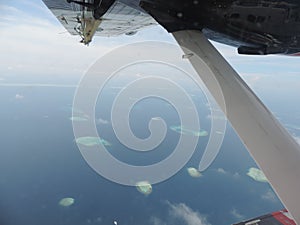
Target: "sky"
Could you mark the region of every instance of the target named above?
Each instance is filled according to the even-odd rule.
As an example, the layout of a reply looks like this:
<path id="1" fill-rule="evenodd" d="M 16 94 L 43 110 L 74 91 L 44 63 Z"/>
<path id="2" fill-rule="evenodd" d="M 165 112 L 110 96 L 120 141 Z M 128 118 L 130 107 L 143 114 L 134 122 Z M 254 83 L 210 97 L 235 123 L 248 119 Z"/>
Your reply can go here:
<path id="1" fill-rule="evenodd" d="M 33 73 L 41 75 L 60 75 L 58 74 L 72 75 L 75 73 L 82 73 L 97 59 L 113 48 L 128 43 L 147 40 L 168 41 L 174 43 L 172 36 L 158 26 L 152 27 L 139 32 L 134 36 L 122 36 L 114 38 L 106 38 L 96 37 L 89 47 L 79 43 L 80 36 L 71 36 L 57 20 L 51 12 L 46 7 L 41 0 L 12 0 L 10 1 L 0 1 L 0 7 L 1 13 L 0 18 L 1 34 L 0 38 L 1 48 L 1 56 L 0 54 L 1 65 L 0 70 L 2 75 L 13 73 L 18 73 L 22 74 Z M 251 76 L 250 81 L 257 80 L 262 75 L 290 76 L 299 74 L 299 67 L 298 58 L 294 57 L 280 56 L 241 56 L 236 54 L 236 49 L 219 44 L 215 44 L 216 46 L 226 59 L 245 77 Z"/>
<path id="2" fill-rule="evenodd" d="M 5 3 L 0 2 L 0 9 L 2 13 L 0 17 L 1 35 L 0 40 L 2 53 L 0 59 L 2 63 L 1 70 L 1 74 L 20 73 L 24 74 L 31 73 L 53 75 L 59 74 L 72 75 L 75 73 L 82 73 L 97 59 L 113 48 L 123 44 L 146 40 L 170 40 L 170 36 L 162 29 L 156 27 L 138 34 L 134 37 L 123 36 L 115 38 L 94 38 L 94 40 L 88 47 L 78 42 L 82 39 L 78 36 L 73 36 L 69 34 L 45 5 L 41 0 L 21 0 L 19 1 L 13 0 Z"/>
<path id="3" fill-rule="evenodd" d="M 155 41 L 164 41 L 175 43 L 172 35 L 167 33 L 163 28 L 156 26 L 142 30 L 133 36 L 128 36 L 124 35 L 117 37 L 106 38 L 100 37 L 95 37 L 92 43 L 88 46 L 79 43 L 81 37 L 70 35 L 43 3 L 41 0 L 10 0 L 10 1 L 0 1 L 0 24 L 1 28 L 0 43 L 1 47 L 0 62 L 0 82 L 7 82 L 10 76 L 21 77 L 25 75 L 34 75 L 43 83 L 45 77 L 50 75 L 54 79 L 64 77 L 79 77 L 83 75 L 95 61 L 106 53 L 115 48 L 125 44 L 148 40 Z M 266 94 L 275 93 L 282 97 L 288 92 L 297 99 L 300 95 L 298 91 L 300 86 L 300 66 L 298 57 L 282 56 L 248 56 L 238 55 L 236 49 L 231 47 L 216 43 L 214 45 L 247 82 L 250 87 L 257 93 L 259 97 L 264 98 Z M 282 98 L 280 104 L 284 106 L 287 100 Z"/>
<path id="4" fill-rule="evenodd" d="M 172 36 L 158 26 L 152 27 L 139 32 L 134 36 L 122 36 L 114 38 L 106 38 L 96 37 L 90 46 L 81 45 L 79 36 L 71 36 L 57 20 L 53 14 L 46 7 L 41 0 L 10 0 L 12 1 L 0 2 L 0 9 L 1 13 L 0 18 L 1 33 L 0 37 L 1 53 L 0 57 L 1 63 L 0 71 L 2 76 L 13 74 L 36 74 L 40 76 L 45 75 L 67 75 L 82 74 L 100 57 L 115 47 L 129 43 L 146 40 L 167 41 L 174 43 Z M 242 56 L 237 54 L 235 48 L 219 44 L 214 44 L 223 55 L 244 78 L 248 81 L 250 86 L 258 82 L 263 77 L 272 76 L 274 79 L 268 79 L 268 82 L 278 82 L 282 77 L 291 79 L 299 75 L 299 58 L 295 57 L 281 56 Z"/>

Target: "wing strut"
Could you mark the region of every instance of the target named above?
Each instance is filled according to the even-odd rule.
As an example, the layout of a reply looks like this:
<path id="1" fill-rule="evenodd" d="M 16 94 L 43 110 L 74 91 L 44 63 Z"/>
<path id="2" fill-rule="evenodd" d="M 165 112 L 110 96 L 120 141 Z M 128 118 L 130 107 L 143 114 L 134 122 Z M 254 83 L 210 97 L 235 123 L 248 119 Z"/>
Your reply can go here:
<path id="1" fill-rule="evenodd" d="M 252 156 L 263 171 L 281 200 L 293 217 L 298 225 L 300 225 L 300 147 L 294 139 L 283 127 L 236 72 L 200 31 L 179 31 L 173 33 L 174 37 L 182 47 L 189 60 L 223 111 Z M 203 61 L 212 73 L 203 73 Z"/>

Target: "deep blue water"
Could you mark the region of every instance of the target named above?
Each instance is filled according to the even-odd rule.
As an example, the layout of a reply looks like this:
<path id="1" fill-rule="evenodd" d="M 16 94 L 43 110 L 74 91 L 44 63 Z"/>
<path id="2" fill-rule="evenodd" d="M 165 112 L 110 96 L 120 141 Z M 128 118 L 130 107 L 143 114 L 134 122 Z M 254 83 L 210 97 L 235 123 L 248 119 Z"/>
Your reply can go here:
<path id="1" fill-rule="evenodd" d="M 76 88 L 68 87 L 0 87 L 1 114 L 0 119 L 1 148 L 0 155 L 0 225 L 76 225 L 101 224 L 110 225 L 115 219 L 120 225 L 163 224 L 188 224 L 186 218 L 196 222 L 201 216 L 206 218 L 206 224 L 219 225 L 225 225 L 281 209 L 282 205 L 271 190 L 268 184 L 255 181 L 246 175 L 250 167 L 257 167 L 230 126 L 228 126 L 223 144 L 220 153 L 213 163 L 203 174 L 201 178 L 192 178 L 186 171 L 187 166 L 197 167 L 198 163 L 208 139 L 207 137 L 201 137 L 195 154 L 189 162 L 173 177 L 159 184 L 153 185 L 153 190 L 150 195 L 146 196 L 137 191 L 135 187 L 123 186 L 104 179 L 90 168 L 82 157 L 74 140 L 72 125 L 70 121 L 73 97 Z M 108 148 L 114 156 L 129 163 L 141 165 L 158 161 L 166 157 L 177 143 L 179 134 L 169 129 L 166 138 L 158 148 L 156 153 L 149 153 L 145 158 L 143 154 L 133 153 L 121 144 L 114 134 L 110 123 L 98 125 L 98 130 L 104 138 L 113 144 Z M 132 110 L 131 123 L 133 132 L 142 138 L 148 137 L 147 125 L 150 118 L 160 116 L 165 119 L 168 126 L 179 124 L 178 116 L 173 108 L 160 99 L 149 99 L 140 103 Z M 98 111 L 105 120 L 110 120 L 109 114 L 110 98 L 114 94 L 108 93 L 104 104 L 99 105 L 103 107 Z M 75 199 L 75 203 L 68 207 L 62 207 L 57 203 L 64 197 L 71 197 Z M 205 117 L 208 113 L 205 107 L 205 102 L 199 98 L 194 101 L 203 102 L 198 106 L 200 117 Z M 210 127 L 209 121 L 202 118 L 202 127 L 209 131 Z M 24 96 L 16 100 L 16 94 Z M 264 198 L 268 192 L 270 198 Z"/>

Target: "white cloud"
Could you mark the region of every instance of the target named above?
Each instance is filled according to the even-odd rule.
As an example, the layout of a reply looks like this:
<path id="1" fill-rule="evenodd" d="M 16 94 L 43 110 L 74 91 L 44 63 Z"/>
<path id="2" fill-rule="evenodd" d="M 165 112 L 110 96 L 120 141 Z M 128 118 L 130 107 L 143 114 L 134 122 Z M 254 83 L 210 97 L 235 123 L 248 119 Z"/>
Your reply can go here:
<path id="1" fill-rule="evenodd" d="M 96 120 L 96 124 L 109 124 L 110 122 L 110 121 L 100 118 Z"/>
<path id="2" fill-rule="evenodd" d="M 162 219 L 155 216 L 150 217 L 150 224 L 153 225 L 164 225 L 168 224 L 179 225 L 210 225 L 205 216 L 200 214 L 199 212 L 195 211 L 185 204 L 183 203 L 175 203 L 173 204 L 169 202 L 166 202 L 166 203 L 168 207 L 168 212 L 167 216 Z"/>
<path id="3" fill-rule="evenodd" d="M 183 220 L 184 224 L 191 225 L 209 225 L 209 223 L 207 221 L 205 216 L 201 215 L 196 211 L 194 211 L 184 203 L 174 204 L 169 203 L 170 211 L 170 215 L 175 219 Z"/>
<path id="4" fill-rule="evenodd" d="M 222 168 L 218 168 L 217 171 L 219 173 L 224 174 L 228 173 Z"/>
<path id="5" fill-rule="evenodd" d="M 109 48 L 104 46 L 104 45 L 91 48 L 89 47 L 83 46 L 78 43 L 79 39 L 68 34 L 58 34 L 64 30 L 59 26 L 45 23 L 44 25 L 34 23 L 30 24 L 16 22 L 15 24 L 2 28 L 2 35 L 0 36 L 1 48 L 2 53 L 0 57 L 1 62 L 9 68 L 11 68 L 10 72 L 4 68 L 5 72 L 23 73 L 36 73 L 40 75 L 45 74 L 49 74 L 53 75 L 58 74 L 65 74 L 83 73 L 96 58 L 108 51 Z M 30 21 L 35 20 L 28 18 L 26 18 Z M 38 21 L 40 18 L 36 18 Z"/>
<path id="6" fill-rule="evenodd" d="M 233 175 L 234 178 L 240 178 L 240 174 L 237 172 L 236 171 Z"/>
<path id="7" fill-rule="evenodd" d="M 262 199 L 265 200 L 273 202 L 277 202 L 278 200 L 276 196 L 272 190 L 270 188 L 267 192 L 262 195 L 261 196 Z"/>
<path id="8" fill-rule="evenodd" d="M 212 43 L 221 53 L 222 51 L 222 55 L 226 55 L 226 58 L 228 59 L 232 58 L 230 59 L 235 59 L 238 55 L 236 48 L 229 46 L 219 43 L 215 42 L 212 41 Z"/>
<path id="9" fill-rule="evenodd" d="M 68 75 L 83 74 L 93 62 L 113 48 L 125 43 L 129 43 L 146 40 L 162 40 L 174 43 L 174 38 L 161 28 L 155 27 L 143 30 L 136 35 L 129 37 L 125 35 L 115 38 L 107 38 L 95 37 L 90 46 L 83 46 L 80 42 L 80 37 L 69 35 L 63 27 L 41 1 L 36 2 L 20 0 L 20 3 L 14 3 L 8 2 L 0 4 L 0 10 L 6 13 L 0 15 L 1 33 L 0 39 L 1 45 L 1 54 L 0 59 L 2 63 L 7 68 L 0 68 L 0 72 L 26 74 L 24 73 L 49 74 L 53 75 L 58 74 Z M 219 44 L 219 49 L 223 51 L 225 55 L 229 56 L 234 49 Z M 14 6 L 21 4 L 24 8 Z M 11 67 L 11 70 L 6 69 Z"/>
<path id="10" fill-rule="evenodd" d="M 230 212 L 230 213 L 235 219 L 242 220 L 246 217 L 240 213 L 237 209 L 233 208 Z"/>
<path id="11" fill-rule="evenodd" d="M 208 114 L 206 117 L 206 119 L 211 120 L 226 120 L 226 117 L 223 115 L 214 115 Z"/>
<path id="12" fill-rule="evenodd" d="M 160 218 L 156 217 L 151 217 L 150 220 L 150 224 L 153 225 L 166 225 L 166 222 L 162 221 Z"/>
<path id="13" fill-rule="evenodd" d="M 218 168 L 216 171 L 217 173 L 230 176 L 234 178 L 239 178 L 240 176 L 240 174 L 238 172 L 232 173 L 223 169 L 224 168 Z"/>
<path id="14" fill-rule="evenodd" d="M 114 47 L 140 39 L 141 40 L 145 39 L 142 35 L 132 38 L 126 36 L 122 36 L 115 38 L 107 38 L 95 37 L 90 46 L 85 46 L 79 42 L 81 38 L 78 36 L 73 36 L 66 32 L 64 28 L 44 5 L 41 1 L 36 3 L 28 1 L 21 0 L 21 4 L 26 5 L 25 10 L 21 7 L 18 8 L 12 2 L 7 2 L 6 4 L 0 3 L 0 10 L 6 13 L 0 15 L 1 33 L 0 39 L 1 51 L 0 59 L 2 64 L 7 66 L 4 68 L 0 68 L 1 73 L 14 74 L 18 73 L 23 74 L 27 73 L 32 74 L 34 73 L 39 75 L 48 74 L 53 75 L 57 74 L 62 75 L 72 75 L 77 74 L 82 75 L 89 67 L 96 60 Z"/>
<path id="15" fill-rule="evenodd" d="M 153 27 L 142 31 L 133 36 L 129 37 L 125 35 L 115 38 L 107 38 L 95 37 L 90 46 L 83 46 L 80 42 L 80 36 L 71 36 L 57 20 L 41 1 L 19 0 L 13 0 L 4 3 L 0 3 L 0 10 L 4 12 L 0 16 L 0 22 L 1 30 L 0 43 L 1 51 L 0 60 L 3 66 L 0 70 L 0 74 L 12 74 L 16 75 L 29 74 L 44 75 L 79 76 L 83 75 L 96 60 L 112 49 L 122 44 L 148 40 L 167 41 L 175 44 L 174 38 L 160 27 Z M 242 74 L 248 71 L 249 66 L 257 68 L 283 65 L 290 70 L 299 71 L 299 65 L 295 58 L 287 57 L 283 57 L 241 56 L 237 54 L 236 49 L 225 45 L 214 43 L 217 48 L 228 61 L 233 65 L 239 65 L 246 66 Z M 248 77 L 246 74 L 248 83 L 257 83 L 259 80 L 260 73 L 250 72 Z M 284 63 L 278 63 L 278 61 L 284 61 Z M 271 69 L 269 73 L 274 73 Z M 251 73 L 255 75 L 252 78 Z M 222 117 L 217 119 L 224 119 Z M 284 73 L 290 73 L 291 71 Z M 276 73 L 281 73 L 282 71 Z"/>
<path id="16" fill-rule="evenodd" d="M 0 59 L 2 64 L 7 66 L 4 68 L 0 68 L 0 73 L 5 74 L 20 74 L 57 75 L 79 75 L 83 75 L 94 62 L 112 49 L 122 45 L 139 41 L 150 40 L 152 35 L 156 34 L 156 40 L 160 40 L 167 39 L 172 40 L 171 36 L 165 33 L 157 32 L 162 29 L 158 27 L 144 30 L 135 36 L 129 37 L 125 35 L 107 38 L 101 37 L 95 37 L 90 46 L 86 46 L 78 42 L 82 39 L 78 36 L 73 36 L 68 33 L 47 8 L 40 5 L 36 5 L 36 10 L 40 8 L 44 10 L 44 16 L 37 14 L 33 14 L 13 6 L 0 4 L 0 7 L 7 9 L 7 13 L 1 16 L 0 15 L 1 33 L 0 39 L 1 51 Z M 151 34 L 148 38 L 147 34 Z"/>
<path id="17" fill-rule="evenodd" d="M 262 74 L 256 73 L 243 73 L 241 74 L 242 76 L 250 87 L 252 88 L 264 77 L 268 77 L 269 75 Z"/>
<path id="18" fill-rule="evenodd" d="M 16 94 L 15 97 L 15 99 L 20 100 L 24 99 L 24 96 L 20 94 Z"/>
<path id="19" fill-rule="evenodd" d="M 153 27 L 142 31 L 133 36 L 129 37 L 125 35 L 115 38 L 107 38 L 95 37 L 90 46 L 83 46 L 80 42 L 80 36 L 71 36 L 57 20 L 41 1 L 14 0 L 0 4 L 0 8 L 4 13 L 0 15 L 1 34 L 0 39 L 1 50 L 0 61 L 5 67 L 0 68 L 0 74 L 36 74 L 40 76 L 44 74 L 47 75 L 65 75 L 79 76 L 83 75 L 96 60 L 113 48 L 123 44 L 146 40 L 162 40 L 175 43 L 174 38 L 160 27 Z M 225 57 L 233 62 L 246 63 L 251 59 L 251 63 L 259 58 L 259 62 L 263 59 L 265 64 L 270 58 L 239 56 L 234 48 L 215 43 L 214 44 Z M 256 82 L 256 77 L 250 80 Z"/>

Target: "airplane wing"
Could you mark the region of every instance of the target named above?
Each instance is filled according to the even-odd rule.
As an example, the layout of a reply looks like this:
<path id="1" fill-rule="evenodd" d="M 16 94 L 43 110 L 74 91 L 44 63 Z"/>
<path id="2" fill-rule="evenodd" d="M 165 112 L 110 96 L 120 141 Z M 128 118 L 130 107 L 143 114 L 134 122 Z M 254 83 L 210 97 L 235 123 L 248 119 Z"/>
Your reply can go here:
<path id="1" fill-rule="evenodd" d="M 86 7 L 77 4 L 73 2 L 62 1 L 42 0 L 70 34 L 75 35 L 80 35 L 82 38 L 82 43 L 89 44 L 94 36 L 104 36 L 102 37 L 118 36 L 123 34 L 132 35 L 143 28 L 147 27 L 158 24 L 152 17 L 145 13 L 119 1 L 115 1 L 112 5 L 101 18 L 95 19 L 91 10 L 86 9 Z"/>
<path id="2" fill-rule="evenodd" d="M 274 212 L 248 220 L 234 224 L 232 225 L 296 225 L 296 224 L 287 210 L 283 210 L 275 212 Z"/>
<path id="3" fill-rule="evenodd" d="M 188 59 L 226 116 L 253 158 L 265 174 L 274 190 L 293 217 L 296 222 L 300 225 L 300 206 L 299 208 L 300 197 L 299 193 L 300 187 L 300 146 L 295 140 L 274 116 L 239 75 L 224 58 L 207 39 L 202 32 L 193 30 L 175 31 L 173 35 L 182 48 L 186 55 L 189 55 Z"/>

